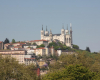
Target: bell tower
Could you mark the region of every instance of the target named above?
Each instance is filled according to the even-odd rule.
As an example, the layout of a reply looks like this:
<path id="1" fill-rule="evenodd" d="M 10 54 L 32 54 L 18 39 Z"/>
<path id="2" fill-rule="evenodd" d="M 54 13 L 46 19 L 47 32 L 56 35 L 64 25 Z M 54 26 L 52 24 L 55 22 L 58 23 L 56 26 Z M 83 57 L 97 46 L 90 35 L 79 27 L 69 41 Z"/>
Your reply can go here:
<path id="1" fill-rule="evenodd" d="M 66 35 L 69 35 L 68 25 L 67 24 L 67 29 L 65 31 Z"/>
<path id="2" fill-rule="evenodd" d="M 61 31 L 61 35 L 65 35 L 64 25 L 63 24 Z"/>
<path id="3" fill-rule="evenodd" d="M 46 27 L 45 36 L 49 36 L 49 31 L 47 29 L 47 25 Z"/>
<path id="4" fill-rule="evenodd" d="M 41 39 L 44 39 L 44 35 L 43 24 L 42 26 L 41 35 Z"/>

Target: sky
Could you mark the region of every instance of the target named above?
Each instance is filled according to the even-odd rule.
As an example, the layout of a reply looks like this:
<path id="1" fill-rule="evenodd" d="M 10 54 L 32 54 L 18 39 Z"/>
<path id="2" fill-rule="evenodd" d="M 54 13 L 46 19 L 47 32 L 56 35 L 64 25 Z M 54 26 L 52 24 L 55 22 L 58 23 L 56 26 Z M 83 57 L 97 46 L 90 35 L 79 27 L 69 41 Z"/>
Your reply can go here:
<path id="1" fill-rule="evenodd" d="M 70 28 L 70 23 L 72 23 L 73 35 L 73 44 L 75 44 L 79 46 L 81 50 L 82 49 L 85 50 L 87 46 L 88 47 L 89 47 L 92 52 L 99 52 L 100 50 L 100 36 L 99 38 L 100 32 L 100 0 L 0 0 L 0 41 L 4 41 L 7 37 L 11 42 L 13 38 L 14 39 L 17 41 L 35 40 L 39 40 L 40 38 L 40 32 L 42 28 L 42 24 L 45 31 L 46 29 L 46 25 L 49 31 L 52 30 L 52 33 L 56 34 L 57 33 L 61 33 L 62 25 L 63 23 L 64 25 L 65 30 L 66 28 L 68 23 L 68 27 Z"/>

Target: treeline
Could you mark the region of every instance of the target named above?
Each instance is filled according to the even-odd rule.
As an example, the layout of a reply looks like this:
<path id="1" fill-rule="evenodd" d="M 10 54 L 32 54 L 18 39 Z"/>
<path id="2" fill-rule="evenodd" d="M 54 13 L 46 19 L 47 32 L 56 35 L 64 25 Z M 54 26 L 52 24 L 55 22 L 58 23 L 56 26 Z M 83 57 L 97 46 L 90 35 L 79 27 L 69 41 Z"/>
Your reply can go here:
<path id="1" fill-rule="evenodd" d="M 65 55 L 65 54 L 60 56 L 58 60 L 57 59 L 56 63 L 52 64 L 49 66 L 50 70 L 49 70 L 48 74 L 45 75 L 41 78 L 44 80 L 100 80 L 100 54 L 98 53 L 99 54 L 94 54 L 87 51 L 81 51 L 79 50 L 78 52 L 78 50 L 72 54 Z"/>

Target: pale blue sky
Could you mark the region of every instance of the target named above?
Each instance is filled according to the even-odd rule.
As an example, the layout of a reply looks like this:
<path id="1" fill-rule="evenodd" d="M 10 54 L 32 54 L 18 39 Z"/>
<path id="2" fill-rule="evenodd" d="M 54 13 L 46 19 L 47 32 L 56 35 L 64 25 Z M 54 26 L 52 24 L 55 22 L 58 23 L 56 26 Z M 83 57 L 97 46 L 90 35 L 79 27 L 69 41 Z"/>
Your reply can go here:
<path id="1" fill-rule="evenodd" d="M 46 26 L 47 25 L 49 31 L 51 29 L 53 33 L 61 33 L 62 23 L 64 23 L 64 25 L 65 29 L 68 23 L 68 27 L 72 22 L 73 36 L 73 43 L 79 45 L 80 48 L 82 49 L 86 49 L 87 45 L 93 53 L 95 50 L 96 52 L 100 51 L 100 36 L 99 38 L 100 30 L 100 0 L 0 0 L 0 41 L 4 41 L 6 37 L 7 38 L 11 41 L 13 38 L 17 41 L 32 40 L 36 40 L 40 39 L 40 31 L 43 23 L 44 29 Z"/>

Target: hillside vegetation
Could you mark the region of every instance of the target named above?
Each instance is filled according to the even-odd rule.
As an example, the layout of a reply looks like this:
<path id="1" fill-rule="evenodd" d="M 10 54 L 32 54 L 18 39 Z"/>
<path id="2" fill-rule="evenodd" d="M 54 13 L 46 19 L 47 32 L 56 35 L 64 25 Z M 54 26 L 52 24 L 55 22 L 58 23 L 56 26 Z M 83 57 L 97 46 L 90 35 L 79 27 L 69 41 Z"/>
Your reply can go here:
<path id="1" fill-rule="evenodd" d="M 99 54 L 94 54 L 87 51 L 77 50 L 72 54 L 65 55 L 65 54 L 60 56 L 56 63 L 51 65 L 50 64 L 50 69 L 48 73 L 49 74 L 47 74 L 41 78 L 44 80 L 100 80 L 100 54 L 98 53 Z"/>

